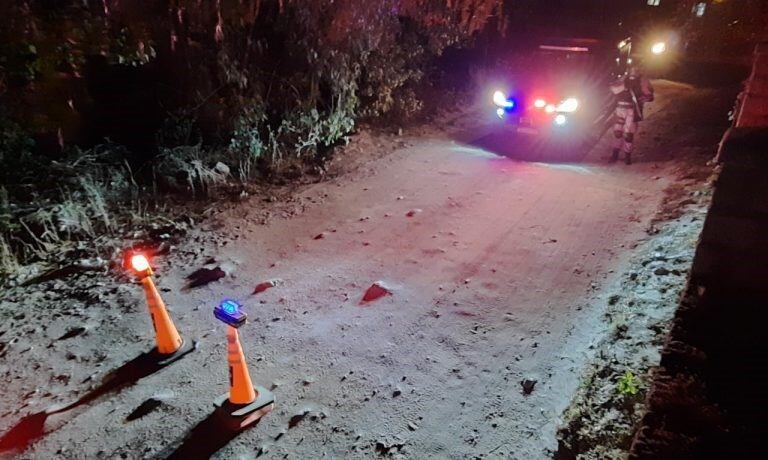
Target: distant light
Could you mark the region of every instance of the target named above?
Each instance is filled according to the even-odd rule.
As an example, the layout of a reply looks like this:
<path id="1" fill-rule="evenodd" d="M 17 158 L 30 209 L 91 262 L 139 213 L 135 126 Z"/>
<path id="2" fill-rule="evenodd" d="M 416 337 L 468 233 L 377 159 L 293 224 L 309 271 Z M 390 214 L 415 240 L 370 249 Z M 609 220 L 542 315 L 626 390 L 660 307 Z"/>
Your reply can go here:
<path id="1" fill-rule="evenodd" d="M 506 108 L 510 108 L 514 107 L 514 102 L 507 99 L 507 97 L 504 93 L 500 91 L 496 91 L 493 95 L 493 100 L 494 104 L 500 107 Z"/>
<path id="2" fill-rule="evenodd" d="M 579 105 L 578 99 L 574 98 L 568 98 L 563 101 L 560 104 L 557 108 L 557 111 L 562 112 L 567 112 L 569 113 L 574 112 L 578 109 Z"/>
<path id="3" fill-rule="evenodd" d="M 503 119 L 505 114 L 505 110 L 501 108 L 498 108 L 496 111 L 496 113 L 498 117 Z"/>
<path id="4" fill-rule="evenodd" d="M 146 257 L 142 254 L 138 254 L 131 257 L 131 265 L 133 269 L 137 272 L 143 272 L 149 269 L 150 265 Z"/>
<path id="5" fill-rule="evenodd" d="M 627 60 L 627 64 L 631 64 L 633 63 L 633 59 L 632 58 L 628 58 Z"/>
<path id="6" fill-rule="evenodd" d="M 627 44 L 628 43 L 624 40 L 623 40 L 617 44 L 619 49 L 623 49 Z"/>
<path id="7" fill-rule="evenodd" d="M 565 115 L 559 114 L 554 118 L 554 123 L 557 125 L 561 126 L 565 124 L 567 122 L 567 118 Z"/>
<path id="8" fill-rule="evenodd" d="M 534 107 L 539 108 L 544 108 L 546 105 L 546 101 L 543 99 L 536 99 L 534 102 Z"/>
<path id="9" fill-rule="evenodd" d="M 706 11 L 707 4 L 704 2 L 700 2 L 695 5 L 694 4 L 693 10 L 696 16 L 698 17 L 702 17 L 705 15 Z"/>
<path id="10" fill-rule="evenodd" d="M 556 107 L 552 104 L 548 104 L 547 106 L 546 104 L 545 111 L 547 113 L 552 113 L 556 111 Z"/>
<path id="11" fill-rule="evenodd" d="M 653 44 L 651 48 L 651 52 L 656 55 L 660 55 L 667 51 L 667 46 L 665 42 L 658 42 Z"/>

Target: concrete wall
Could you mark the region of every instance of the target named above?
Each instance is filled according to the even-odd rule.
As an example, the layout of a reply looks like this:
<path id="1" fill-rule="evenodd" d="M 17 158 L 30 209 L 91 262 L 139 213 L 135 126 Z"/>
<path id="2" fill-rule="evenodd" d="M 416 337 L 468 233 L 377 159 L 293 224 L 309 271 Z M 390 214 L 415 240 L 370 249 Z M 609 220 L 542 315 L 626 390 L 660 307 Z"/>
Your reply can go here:
<path id="1" fill-rule="evenodd" d="M 755 56 L 752 71 L 749 79 L 745 87 L 740 106 L 735 122 L 735 127 L 740 128 L 768 127 L 768 42 L 758 44 L 755 50 Z"/>
<path id="2" fill-rule="evenodd" d="M 647 399 L 648 411 L 634 440 L 630 455 L 630 459 L 683 459 L 694 458 L 741 459 L 762 457 L 768 437 L 768 96 L 768 44 L 762 44 L 756 51 L 753 71 L 741 96 L 734 125 L 723 140 L 719 157 L 722 167 L 697 251 L 687 289 L 678 309 Z"/>

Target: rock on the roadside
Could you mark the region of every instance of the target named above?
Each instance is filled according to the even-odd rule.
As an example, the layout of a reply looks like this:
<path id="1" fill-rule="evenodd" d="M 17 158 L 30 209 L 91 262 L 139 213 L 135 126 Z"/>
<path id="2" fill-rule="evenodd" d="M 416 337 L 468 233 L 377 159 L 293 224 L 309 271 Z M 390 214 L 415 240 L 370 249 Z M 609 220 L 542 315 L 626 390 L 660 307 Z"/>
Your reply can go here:
<path id="1" fill-rule="evenodd" d="M 60 341 L 66 340 L 72 338 L 73 338 L 82 334 L 87 331 L 86 327 L 79 326 L 70 329 L 57 339 L 55 340 Z"/>
<path id="2" fill-rule="evenodd" d="M 214 268 L 200 268 L 187 276 L 188 283 L 186 288 L 193 288 L 205 285 L 214 281 L 216 281 L 226 276 L 225 270 L 218 266 Z"/>
<path id="3" fill-rule="evenodd" d="M 525 378 L 520 382 L 522 389 L 524 395 L 528 395 L 532 393 L 537 382 L 537 380 L 530 378 Z"/>
<path id="4" fill-rule="evenodd" d="M 146 400 L 126 417 L 126 422 L 136 420 L 145 416 L 157 409 L 164 404 L 162 400 L 153 397 Z"/>
<path id="5" fill-rule="evenodd" d="M 258 284 L 254 289 L 254 290 L 251 295 L 260 293 L 265 291 L 273 287 L 278 286 L 281 282 L 281 280 L 277 279 L 272 279 L 274 280 L 269 280 Z"/>
<path id="6" fill-rule="evenodd" d="M 378 299 L 387 295 L 392 295 L 392 290 L 388 287 L 381 281 L 377 281 L 370 286 L 366 291 L 362 299 L 362 302 L 370 302 Z"/>
<path id="7" fill-rule="evenodd" d="M 214 165 L 214 170 L 218 173 L 222 175 L 228 176 L 230 173 L 230 168 L 225 164 L 221 162 L 217 162 L 215 166 Z"/>
<path id="8" fill-rule="evenodd" d="M 409 211 L 406 214 L 407 217 L 413 217 L 418 214 L 422 212 L 422 210 L 420 209 L 413 209 Z"/>

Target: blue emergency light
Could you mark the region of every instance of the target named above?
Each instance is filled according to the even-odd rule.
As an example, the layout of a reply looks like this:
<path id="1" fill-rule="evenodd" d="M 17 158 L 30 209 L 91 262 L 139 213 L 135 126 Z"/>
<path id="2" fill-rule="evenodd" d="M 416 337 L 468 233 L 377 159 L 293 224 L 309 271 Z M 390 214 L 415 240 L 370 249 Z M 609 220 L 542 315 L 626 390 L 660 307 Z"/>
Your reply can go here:
<path id="1" fill-rule="evenodd" d="M 504 92 L 500 91 L 496 91 L 493 95 L 492 99 L 494 104 L 498 107 L 506 112 L 514 111 L 517 105 L 517 100 L 513 97 L 507 96 Z"/>
<path id="2" fill-rule="evenodd" d="M 237 302 L 233 300 L 223 300 L 214 310 L 214 316 L 223 322 L 233 327 L 238 328 L 246 323 L 247 316 L 241 309 L 241 305 Z"/>

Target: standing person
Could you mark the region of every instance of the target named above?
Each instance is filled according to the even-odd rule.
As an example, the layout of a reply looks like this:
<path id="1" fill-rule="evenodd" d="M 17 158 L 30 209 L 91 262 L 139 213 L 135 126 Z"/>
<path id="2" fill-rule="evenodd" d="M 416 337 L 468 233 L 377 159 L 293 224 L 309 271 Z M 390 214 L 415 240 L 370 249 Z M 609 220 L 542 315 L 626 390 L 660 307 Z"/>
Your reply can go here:
<path id="1" fill-rule="evenodd" d="M 628 70 L 627 74 L 611 85 L 611 90 L 616 97 L 617 103 L 614 114 L 615 121 L 614 128 L 614 135 L 615 139 L 610 161 L 614 162 L 618 160 L 620 152 L 624 152 L 626 164 L 631 164 L 631 158 L 635 135 L 638 129 L 638 123 L 643 120 L 644 103 L 654 101 L 654 90 L 649 80 L 644 76 L 636 65 L 631 65 Z"/>

